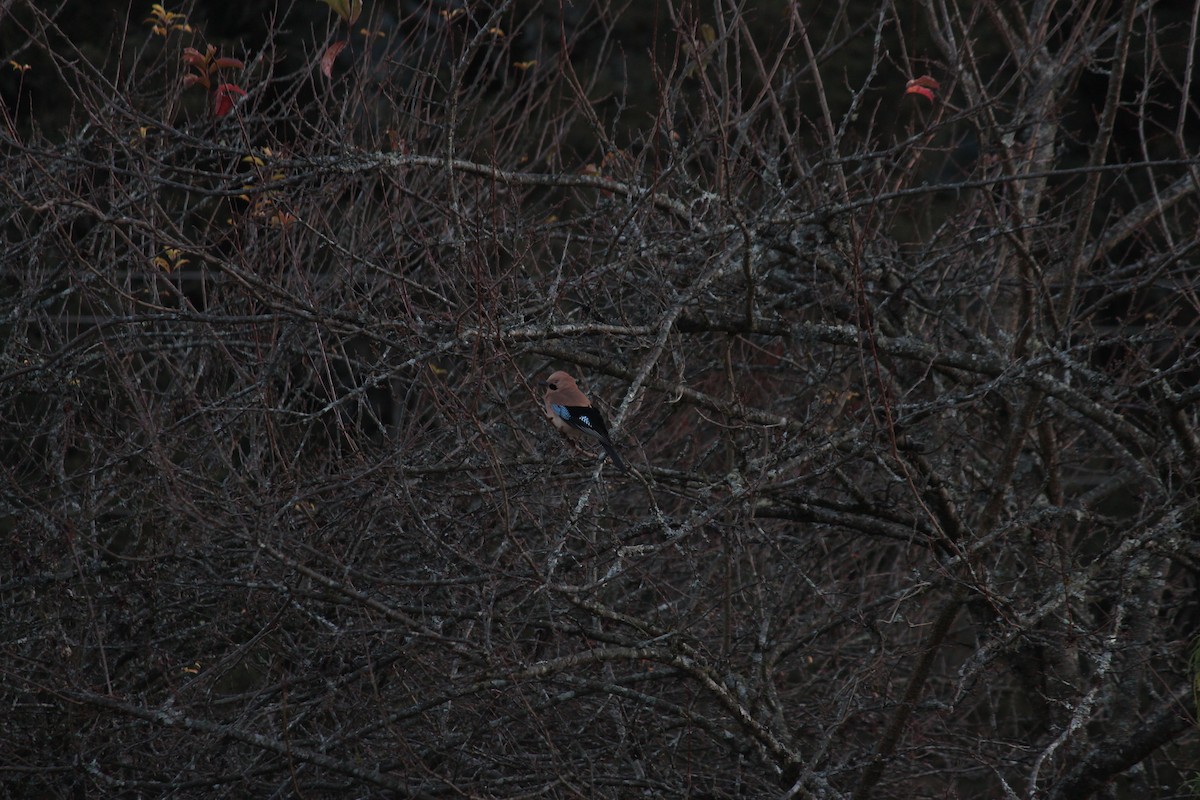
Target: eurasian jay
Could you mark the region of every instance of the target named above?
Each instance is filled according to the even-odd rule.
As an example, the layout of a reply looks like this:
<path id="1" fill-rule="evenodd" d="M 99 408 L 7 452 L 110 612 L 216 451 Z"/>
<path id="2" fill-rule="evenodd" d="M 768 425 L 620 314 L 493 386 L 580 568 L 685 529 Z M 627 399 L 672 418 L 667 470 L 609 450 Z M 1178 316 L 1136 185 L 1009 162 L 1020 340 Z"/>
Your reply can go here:
<path id="1" fill-rule="evenodd" d="M 574 378 L 565 371 L 556 371 L 539 384 L 546 387 L 545 400 L 545 413 L 558 430 L 578 439 L 588 436 L 597 440 L 616 466 L 623 472 L 629 471 L 618 455 L 608 433 L 606 425 L 598 410 L 594 409 L 586 395 L 579 389 Z"/>

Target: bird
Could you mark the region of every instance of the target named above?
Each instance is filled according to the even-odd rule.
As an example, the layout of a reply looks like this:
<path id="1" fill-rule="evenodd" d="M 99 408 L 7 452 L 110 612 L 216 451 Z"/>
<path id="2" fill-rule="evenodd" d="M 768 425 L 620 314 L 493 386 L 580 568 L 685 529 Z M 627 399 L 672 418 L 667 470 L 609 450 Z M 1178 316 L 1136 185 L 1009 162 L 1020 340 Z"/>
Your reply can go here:
<path id="1" fill-rule="evenodd" d="M 569 373 L 560 370 L 551 374 L 548 379 L 538 383 L 545 388 L 545 413 L 557 430 L 575 438 L 590 437 L 598 441 L 618 469 L 627 473 L 628 469 L 619 456 L 612 442 L 603 418 L 584 393 L 579 389 L 576 381 Z"/>

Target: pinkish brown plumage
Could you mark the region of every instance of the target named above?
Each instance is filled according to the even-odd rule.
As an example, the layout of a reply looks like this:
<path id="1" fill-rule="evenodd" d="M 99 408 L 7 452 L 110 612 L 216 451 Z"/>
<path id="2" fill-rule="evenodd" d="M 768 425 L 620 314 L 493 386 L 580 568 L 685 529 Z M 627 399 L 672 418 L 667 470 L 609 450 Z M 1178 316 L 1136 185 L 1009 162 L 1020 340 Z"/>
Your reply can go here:
<path id="1" fill-rule="evenodd" d="M 616 466 L 622 471 L 627 472 L 627 468 L 617 453 L 609 435 L 606 425 L 599 411 L 593 408 L 589 399 L 579 388 L 575 380 L 569 373 L 560 370 L 551 374 L 547 380 L 540 383 L 546 387 L 544 403 L 546 415 L 557 429 L 575 438 L 589 437 L 599 442 Z"/>

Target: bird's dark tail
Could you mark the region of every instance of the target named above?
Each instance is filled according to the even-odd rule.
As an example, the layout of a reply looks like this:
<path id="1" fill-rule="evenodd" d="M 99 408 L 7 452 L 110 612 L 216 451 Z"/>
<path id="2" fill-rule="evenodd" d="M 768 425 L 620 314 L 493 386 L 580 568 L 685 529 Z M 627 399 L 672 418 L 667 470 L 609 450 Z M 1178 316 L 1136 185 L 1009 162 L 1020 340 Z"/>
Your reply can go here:
<path id="1" fill-rule="evenodd" d="M 615 447 L 610 443 L 606 441 L 600 441 L 605 451 L 618 469 L 627 474 L 629 470 L 616 451 Z"/>

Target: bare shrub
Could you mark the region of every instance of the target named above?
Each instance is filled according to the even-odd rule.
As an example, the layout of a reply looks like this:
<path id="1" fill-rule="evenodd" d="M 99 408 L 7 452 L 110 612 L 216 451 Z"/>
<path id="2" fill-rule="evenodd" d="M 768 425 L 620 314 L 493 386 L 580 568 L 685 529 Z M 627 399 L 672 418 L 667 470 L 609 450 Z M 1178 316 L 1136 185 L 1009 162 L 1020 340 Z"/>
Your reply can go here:
<path id="1" fill-rule="evenodd" d="M 1188 661 L 1197 621 L 1198 505 L 1197 17 L 1200 5 L 1116 3 L 645 4 L 503 2 L 354 4 L 287 6 L 237 40 L 208 6 L 122 11 L 13 2 L 3 16 L 3 257 L 0 261 L 0 529 L 4 535 L 0 773 L 9 794 L 732 797 L 1186 797 L 1195 778 L 1194 675 Z M 635 474 L 624 476 L 561 439 L 543 416 L 537 379 L 566 368 L 586 384 Z"/>

